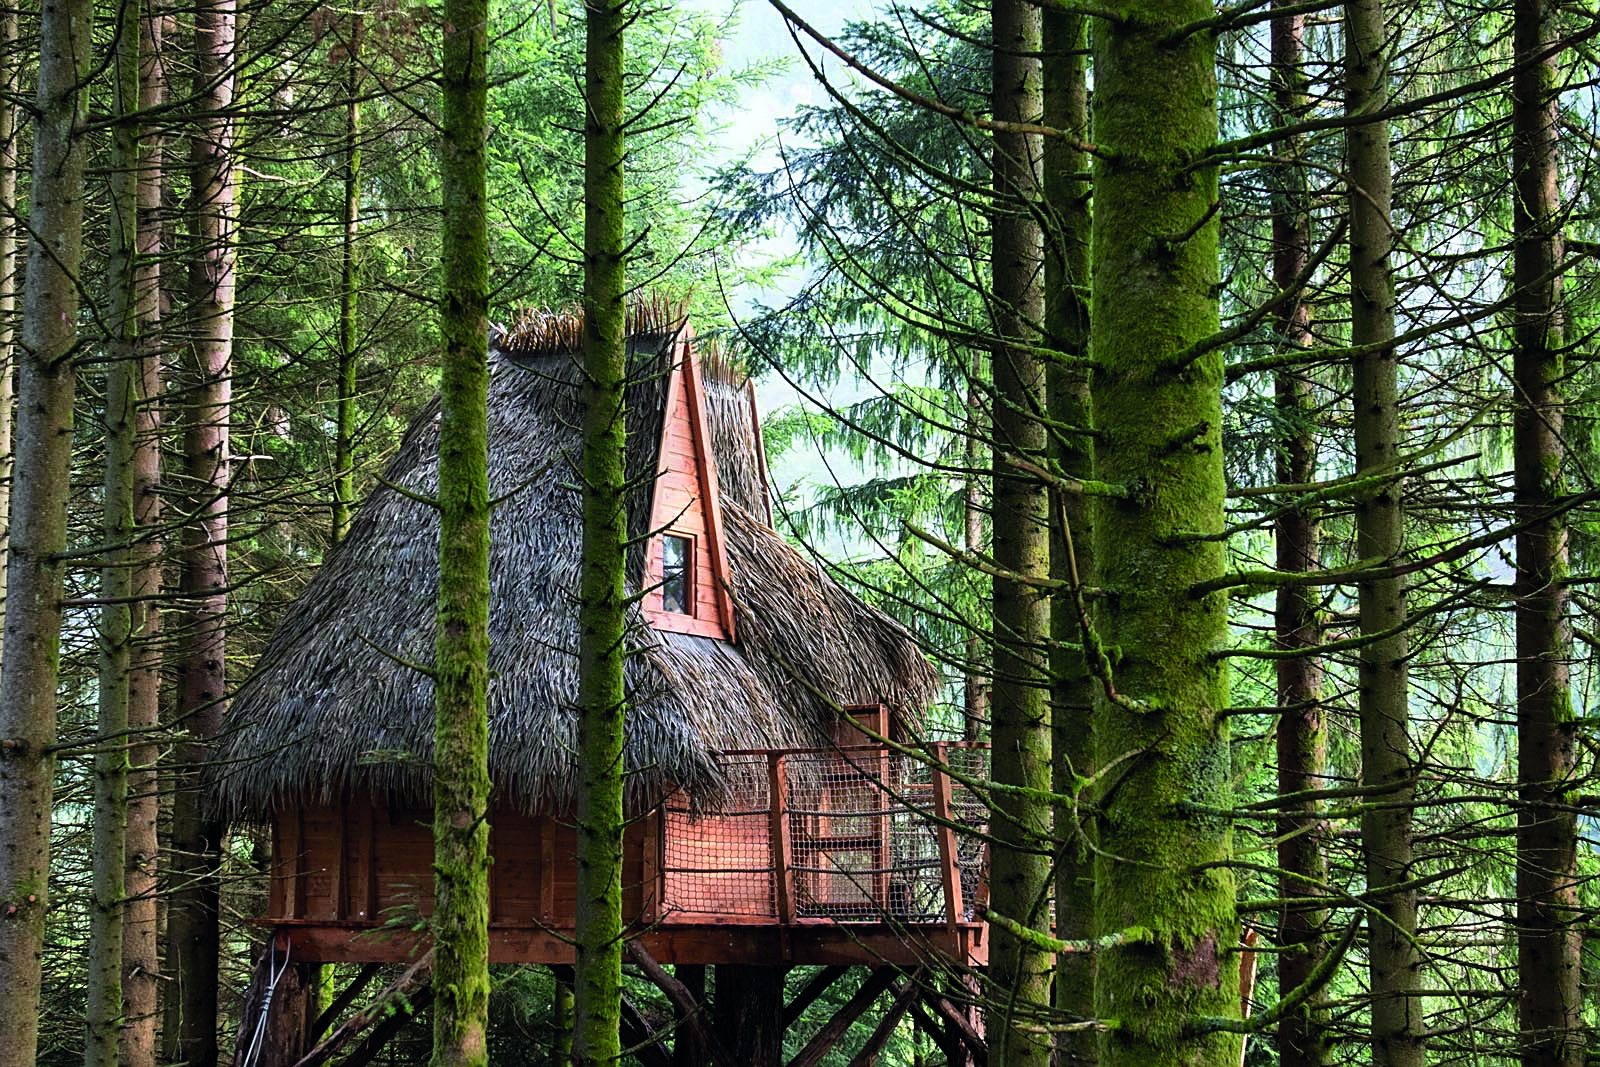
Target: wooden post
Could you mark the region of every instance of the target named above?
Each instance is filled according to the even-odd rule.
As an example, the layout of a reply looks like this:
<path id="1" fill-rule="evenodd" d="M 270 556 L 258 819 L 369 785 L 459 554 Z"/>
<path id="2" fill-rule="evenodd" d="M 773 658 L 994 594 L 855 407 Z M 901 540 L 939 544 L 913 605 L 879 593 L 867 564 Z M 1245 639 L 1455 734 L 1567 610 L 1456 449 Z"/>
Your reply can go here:
<path id="1" fill-rule="evenodd" d="M 946 769 L 948 765 L 948 746 L 939 742 L 935 747 L 935 764 L 932 777 L 934 815 L 939 821 L 936 831 L 940 858 L 941 876 L 945 901 L 947 928 L 953 936 L 964 916 L 964 905 L 959 867 L 959 845 L 953 825 L 950 779 Z"/>
<path id="2" fill-rule="evenodd" d="M 329 866 L 329 897 L 333 918 L 342 920 L 350 917 L 350 903 L 347 897 L 347 882 L 346 867 L 349 860 L 349 836 L 343 800 L 339 805 L 332 809 L 335 825 L 334 842 L 335 854 Z"/>
<path id="3" fill-rule="evenodd" d="M 539 907 L 540 921 L 547 925 L 552 924 L 554 917 L 555 881 L 555 835 L 558 827 L 553 817 L 541 816 L 538 821 L 540 850 L 539 887 Z"/>
<path id="4" fill-rule="evenodd" d="M 304 917 L 304 885 L 305 881 L 302 809 L 296 807 L 280 816 L 284 835 L 285 874 L 287 879 L 284 889 L 284 917 L 291 919 Z"/>
<path id="5" fill-rule="evenodd" d="M 664 803 L 643 816 L 641 918 L 642 923 L 653 924 L 660 921 L 662 911 L 664 852 L 663 853 L 665 807 Z"/>
<path id="6" fill-rule="evenodd" d="M 793 860 L 785 802 L 787 794 L 787 770 L 782 753 L 774 751 L 768 753 L 769 789 L 769 823 L 777 917 L 780 923 L 793 924 L 796 918 L 793 873 Z"/>
<path id="7" fill-rule="evenodd" d="M 353 867 L 350 884 L 351 905 L 354 911 L 352 918 L 373 923 L 378 919 L 376 856 L 376 822 L 372 797 L 355 802 L 355 837 L 358 849 L 357 860 Z"/>

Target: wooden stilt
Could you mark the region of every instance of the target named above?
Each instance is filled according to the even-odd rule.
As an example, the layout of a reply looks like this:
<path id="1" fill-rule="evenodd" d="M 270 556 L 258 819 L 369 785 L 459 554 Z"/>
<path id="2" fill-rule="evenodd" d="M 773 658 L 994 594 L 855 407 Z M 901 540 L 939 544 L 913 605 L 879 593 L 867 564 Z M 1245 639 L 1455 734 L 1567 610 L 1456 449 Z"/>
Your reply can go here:
<path id="1" fill-rule="evenodd" d="M 253 973 L 246 997 L 246 1008 L 239 1032 L 234 1062 L 241 1067 L 289 1067 L 300 1060 L 312 1042 L 311 1028 L 316 1006 L 315 964 L 297 964 L 286 958 L 273 938 L 263 952 Z"/>
<path id="2" fill-rule="evenodd" d="M 731 1046 L 725 1048 L 718 1032 L 707 1027 L 704 1022 L 703 1001 L 703 970 L 701 974 L 702 990 L 698 997 L 674 976 L 669 974 L 637 941 L 628 942 L 625 950 L 629 961 L 635 964 L 668 998 L 681 1022 L 680 1029 L 687 1028 L 692 1035 L 692 1040 L 684 1049 L 695 1048 L 702 1050 L 702 1059 L 691 1062 L 691 1067 L 700 1067 L 709 1062 L 722 1067 L 744 1067 L 737 1057 L 737 1047 Z M 782 1036 L 781 1029 L 778 1036 L 780 1061 Z"/>
<path id="3" fill-rule="evenodd" d="M 675 1031 L 672 1063 L 673 1067 L 701 1067 L 708 1062 L 709 1050 L 704 1044 L 703 1035 L 705 984 L 705 965 L 679 964 L 674 967 L 673 973 L 688 995 L 693 998 L 695 1009 L 687 1014 L 678 1004 L 673 1005 L 678 1023 Z"/>
<path id="4" fill-rule="evenodd" d="M 757 966 L 717 963 L 715 971 L 714 1007 L 716 1036 L 740 1067 L 783 1067 L 784 1024 L 783 1019 L 784 979 L 788 968 L 781 966 Z"/>

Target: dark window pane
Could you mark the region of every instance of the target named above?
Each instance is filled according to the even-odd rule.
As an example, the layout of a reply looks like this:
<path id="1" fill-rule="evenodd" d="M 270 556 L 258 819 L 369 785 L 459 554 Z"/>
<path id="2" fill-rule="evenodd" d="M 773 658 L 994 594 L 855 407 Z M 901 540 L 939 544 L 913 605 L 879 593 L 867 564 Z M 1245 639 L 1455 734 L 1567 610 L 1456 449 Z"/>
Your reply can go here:
<path id="1" fill-rule="evenodd" d="M 691 583 L 693 556 L 692 540 L 685 537 L 665 535 L 662 544 L 662 584 L 663 606 L 664 611 L 694 615 Z"/>

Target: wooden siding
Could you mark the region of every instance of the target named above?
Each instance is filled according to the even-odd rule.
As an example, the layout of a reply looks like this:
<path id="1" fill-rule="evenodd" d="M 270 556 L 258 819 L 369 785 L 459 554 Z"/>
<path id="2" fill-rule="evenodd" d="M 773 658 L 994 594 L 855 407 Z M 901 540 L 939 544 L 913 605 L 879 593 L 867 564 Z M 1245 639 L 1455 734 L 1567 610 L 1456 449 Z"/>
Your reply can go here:
<path id="1" fill-rule="evenodd" d="M 269 918 L 337 923 L 377 923 L 406 928 L 432 913 L 434 901 L 431 813 L 424 810 L 393 810 L 360 802 L 347 802 L 337 807 L 307 807 L 279 813 L 273 824 L 274 860 L 269 898 Z M 576 831 L 569 820 L 497 810 L 491 818 L 490 922 L 571 927 L 576 910 Z M 632 823 L 624 843 L 624 913 L 630 922 L 654 920 L 644 905 L 659 901 L 659 893 L 646 891 L 646 867 L 659 872 L 659 856 L 646 861 L 645 850 L 659 848 L 658 813 Z"/>
<path id="2" fill-rule="evenodd" d="M 624 914 L 633 931 L 662 962 L 870 962 L 869 950 L 888 962 L 910 963 L 931 952 L 976 965 L 987 955 L 982 919 L 985 811 L 967 789 L 939 768 L 947 763 L 982 778 L 981 746 L 935 745 L 933 764 L 874 746 L 723 753 L 741 784 L 728 810 L 696 817 L 682 794 L 631 823 L 624 844 Z M 348 801 L 280 812 L 272 824 L 274 858 L 265 923 L 291 938 L 302 961 L 378 962 L 402 959 L 425 935 L 433 904 L 431 812 Z M 570 935 L 576 912 L 576 835 L 571 818 L 497 810 L 490 817 L 490 917 L 494 959 L 503 962 L 570 963 Z M 854 709 L 839 732 L 857 741 L 862 720 L 879 732 L 890 725 L 884 709 Z"/>
<path id="3" fill-rule="evenodd" d="M 650 520 L 651 535 L 646 558 L 647 585 L 652 588 L 643 601 L 644 616 L 658 629 L 732 641 L 734 634 L 731 602 L 727 590 L 727 572 L 717 480 L 703 410 L 703 395 L 697 360 L 687 337 L 678 342 L 673 357 L 677 361 L 669 381 Z M 665 611 L 659 586 L 662 576 L 661 535 L 668 534 L 690 538 L 694 551 L 690 579 L 693 614 Z"/>

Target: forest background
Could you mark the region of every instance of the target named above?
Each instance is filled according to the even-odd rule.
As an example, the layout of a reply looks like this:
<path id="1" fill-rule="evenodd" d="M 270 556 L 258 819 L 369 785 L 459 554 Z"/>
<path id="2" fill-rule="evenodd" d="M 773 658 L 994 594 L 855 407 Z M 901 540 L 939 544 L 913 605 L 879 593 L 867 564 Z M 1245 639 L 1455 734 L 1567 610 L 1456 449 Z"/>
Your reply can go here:
<path id="1" fill-rule="evenodd" d="M 698 331 L 819 401 L 768 422 L 776 453 L 813 440 L 841 478 L 787 498 L 786 530 L 828 548 L 834 573 L 917 629 L 951 681 L 935 727 L 996 742 L 996 850 L 990 1043 L 995 1063 L 1044 1063 L 1051 1054 L 1122 1063 L 1584 1063 L 1594 1043 L 1585 938 L 1592 926 L 1594 467 L 1597 15 L 1582 4 L 1346 1 L 969 5 L 945 0 L 829 27 L 839 50 L 797 28 L 827 91 L 788 120 L 783 151 L 739 166 L 716 150 L 720 117 L 743 109 L 769 72 L 728 65 L 718 16 L 677 6 L 642 12 L 630 29 L 630 98 L 656 108 L 629 148 L 630 284 L 687 296 Z M 427 7 L 69 1 L 0 18 L 0 358 L 0 436 L 9 441 L 5 676 L 0 688 L 0 1001 L 1 1063 L 212 1063 L 236 1040 L 261 893 L 259 834 L 209 821 L 197 771 L 225 701 L 434 386 L 441 194 L 435 157 L 441 17 Z M 582 11 L 561 6 L 493 13 L 488 161 L 493 316 L 571 304 L 579 292 Z M 563 993 L 545 971 L 497 975 L 491 1053 L 505 1064 L 561 1056 Z M 755 236 L 791 234 L 806 282 L 780 301 Z M 889 1063 L 933 1054 L 910 1025 L 881 1052 Z M 427 1038 L 396 1028 L 406 1058 Z"/>

